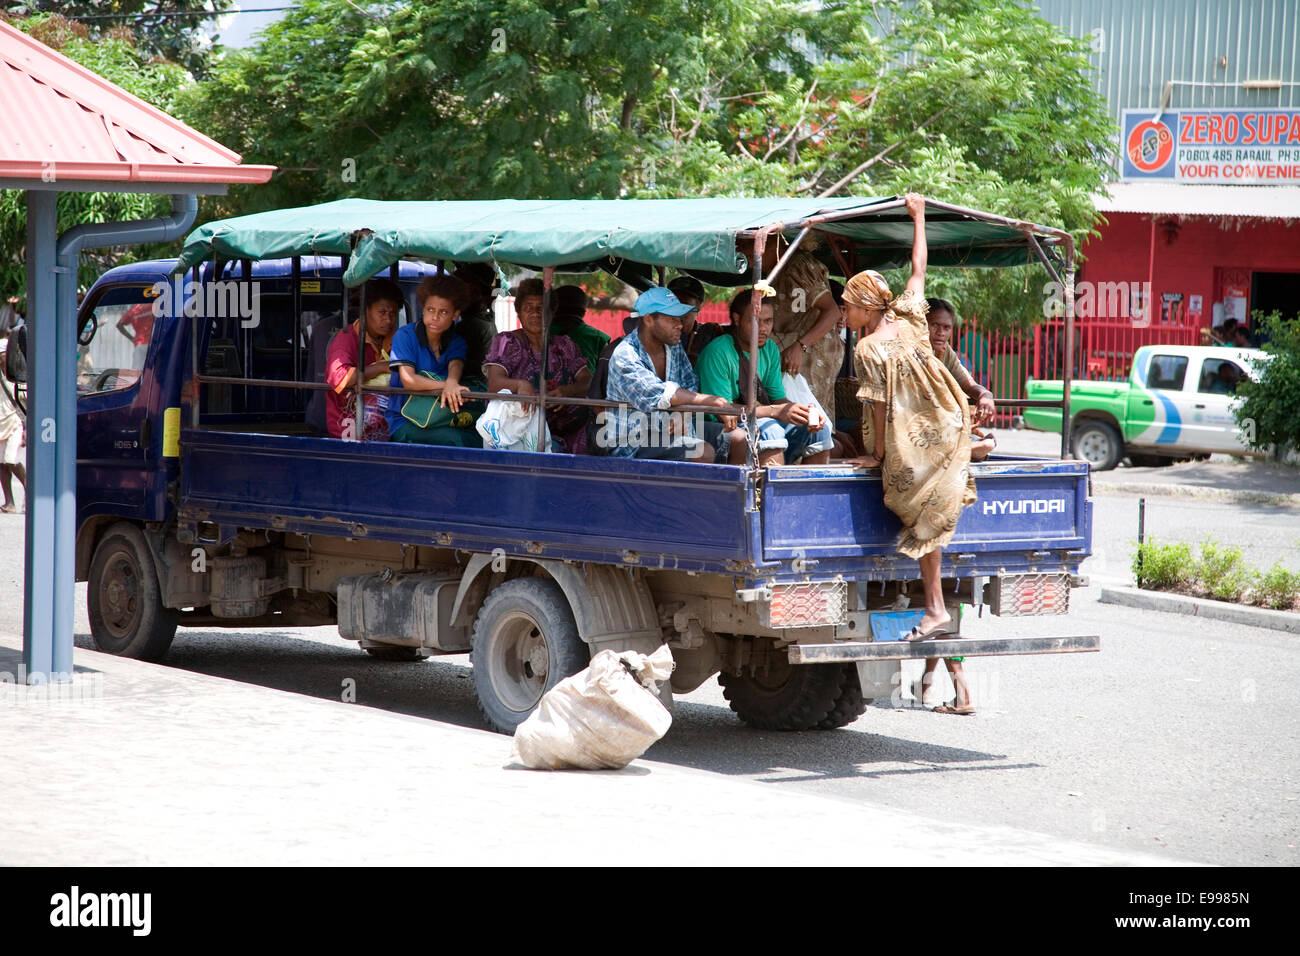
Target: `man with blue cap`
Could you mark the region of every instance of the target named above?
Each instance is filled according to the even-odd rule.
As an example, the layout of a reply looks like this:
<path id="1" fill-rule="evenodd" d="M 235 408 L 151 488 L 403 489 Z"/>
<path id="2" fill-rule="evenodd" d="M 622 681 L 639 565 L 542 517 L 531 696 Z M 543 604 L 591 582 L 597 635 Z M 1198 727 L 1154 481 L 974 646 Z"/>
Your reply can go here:
<path id="1" fill-rule="evenodd" d="M 610 356 L 606 389 L 607 400 L 621 403 L 619 408 L 609 410 L 596 440 L 614 457 L 632 457 L 707 463 L 744 461 L 745 441 L 734 416 L 720 416 L 723 423 L 703 421 L 703 413 L 687 414 L 669 412 L 672 407 L 686 405 L 725 407 L 730 404 L 720 397 L 699 393 L 699 380 L 680 341 L 684 316 L 694 309 L 665 288 L 652 287 L 637 298 L 632 315 L 639 325 L 621 341 Z"/>

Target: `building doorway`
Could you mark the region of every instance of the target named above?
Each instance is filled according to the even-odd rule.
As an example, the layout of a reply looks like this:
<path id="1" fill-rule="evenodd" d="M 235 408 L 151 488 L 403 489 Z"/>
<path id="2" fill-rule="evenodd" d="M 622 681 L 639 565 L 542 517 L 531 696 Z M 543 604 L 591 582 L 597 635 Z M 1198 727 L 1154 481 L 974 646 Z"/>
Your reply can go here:
<path id="1" fill-rule="evenodd" d="M 1252 312 L 1259 311 L 1267 315 L 1274 311 L 1280 312 L 1284 318 L 1295 319 L 1300 315 L 1300 272 L 1283 273 L 1275 272 L 1252 272 L 1250 307 Z"/>

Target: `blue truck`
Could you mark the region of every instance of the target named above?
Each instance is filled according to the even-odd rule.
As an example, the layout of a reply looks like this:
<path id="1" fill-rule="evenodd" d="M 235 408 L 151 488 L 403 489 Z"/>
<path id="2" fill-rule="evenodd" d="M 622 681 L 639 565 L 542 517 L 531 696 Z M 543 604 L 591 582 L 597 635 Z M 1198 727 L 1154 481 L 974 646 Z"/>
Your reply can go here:
<path id="1" fill-rule="evenodd" d="M 278 628 L 330 624 L 377 659 L 412 660 L 471 652 L 475 687 L 487 724 L 511 733 L 551 687 L 605 648 L 650 652 L 667 643 L 677 664 L 664 702 L 718 676 L 733 710 L 750 725 L 782 731 L 840 727 L 858 718 L 872 699 L 896 693 L 903 658 L 1097 650 L 1092 635 L 978 640 L 955 637 L 918 645 L 899 640 L 919 618 L 919 568 L 894 550 L 898 521 L 883 505 L 880 475 L 841 465 L 766 468 L 654 461 L 335 439 L 311 423 L 310 399 L 322 389 L 311 346 L 355 313 L 348 291 L 378 271 L 399 282 L 411 317 L 418 280 L 446 268 L 441 246 L 414 251 L 388 236 L 384 262 L 366 258 L 365 242 L 379 234 L 373 209 L 345 216 L 331 248 L 329 206 L 293 212 L 323 224 L 282 237 L 256 216 L 196 230 L 181 257 L 113 268 L 93 286 L 80 309 L 76 579 L 87 582 L 92 637 L 101 651 L 150 660 L 162 659 L 180 627 Z M 1088 463 L 995 456 L 972 467 L 980 499 L 963 516 L 942 566 L 953 621 L 961 605 L 989 605 L 995 615 L 1064 614 L 1092 542 Z M 446 251 L 460 257 L 553 269 L 536 235 L 566 235 L 551 215 L 523 252 L 511 252 L 503 231 Z M 636 264 L 664 265 L 645 250 L 604 264 L 625 278 Z M 572 241 L 563 254 L 575 273 L 589 267 L 589 250 Z M 867 262 L 887 262 L 847 242 L 829 252 Z M 768 215 L 795 237 L 809 220 Z M 734 237 L 756 228 L 727 222 L 723 231 L 734 256 Z M 740 256 L 732 284 L 757 277 Z M 867 211 L 893 224 L 898 203 Z M 942 209 L 936 209 L 930 234 L 944 237 Z M 943 265 L 943 243 L 932 239 L 932 263 Z M 954 219 L 992 228 L 997 217 Z M 952 254 L 970 256 L 984 232 Z M 694 272 L 716 282 L 719 270 Z"/>

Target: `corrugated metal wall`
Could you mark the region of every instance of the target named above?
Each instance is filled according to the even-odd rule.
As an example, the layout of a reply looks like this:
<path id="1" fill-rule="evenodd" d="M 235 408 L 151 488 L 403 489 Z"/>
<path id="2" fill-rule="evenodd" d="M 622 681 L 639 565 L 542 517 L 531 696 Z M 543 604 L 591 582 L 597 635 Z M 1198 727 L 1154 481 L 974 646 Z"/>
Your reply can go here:
<path id="1" fill-rule="evenodd" d="M 1118 123 L 1123 109 L 1157 108 L 1166 82 L 1177 81 L 1220 86 L 1174 86 L 1168 108 L 1288 108 L 1300 106 L 1300 85 L 1300 68 L 1300 0 L 1038 0 L 1041 15 L 1074 36 L 1093 37 L 1092 64 L 1099 69 L 1098 85 Z M 1247 90 L 1240 85 L 1248 80 L 1280 80 L 1284 85 L 1278 90 Z"/>

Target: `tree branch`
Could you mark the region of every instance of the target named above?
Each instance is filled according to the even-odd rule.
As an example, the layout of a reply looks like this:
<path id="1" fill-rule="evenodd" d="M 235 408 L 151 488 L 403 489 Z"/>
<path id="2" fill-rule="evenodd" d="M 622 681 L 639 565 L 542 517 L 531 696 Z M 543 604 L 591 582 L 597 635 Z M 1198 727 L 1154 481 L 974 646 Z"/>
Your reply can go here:
<path id="1" fill-rule="evenodd" d="M 880 161 L 896 148 L 907 140 L 909 136 L 922 130 L 931 123 L 952 109 L 951 104 L 936 112 L 915 128 L 912 133 L 900 138 L 855 168 L 828 189 L 819 194 L 817 198 L 825 198 L 832 195 L 869 168 Z"/>

